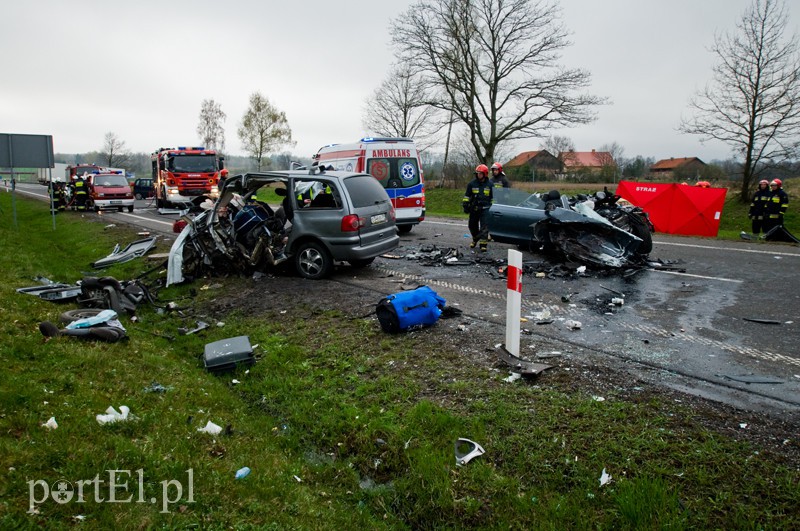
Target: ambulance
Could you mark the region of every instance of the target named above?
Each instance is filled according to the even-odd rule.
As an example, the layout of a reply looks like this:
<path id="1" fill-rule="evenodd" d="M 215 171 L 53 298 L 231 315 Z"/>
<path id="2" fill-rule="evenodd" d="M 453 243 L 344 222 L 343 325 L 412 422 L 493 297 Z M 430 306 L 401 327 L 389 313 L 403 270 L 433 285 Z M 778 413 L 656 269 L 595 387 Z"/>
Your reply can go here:
<path id="1" fill-rule="evenodd" d="M 417 148 L 413 140 L 406 138 L 367 137 L 357 142 L 345 144 L 333 144 L 322 147 L 312 159 L 321 166 L 331 167 L 335 170 L 370 174 L 377 179 L 386 191 L 394 206 L 398 231 L 405 234 L 425 218 L 425 199 L 423 173 Z"/>

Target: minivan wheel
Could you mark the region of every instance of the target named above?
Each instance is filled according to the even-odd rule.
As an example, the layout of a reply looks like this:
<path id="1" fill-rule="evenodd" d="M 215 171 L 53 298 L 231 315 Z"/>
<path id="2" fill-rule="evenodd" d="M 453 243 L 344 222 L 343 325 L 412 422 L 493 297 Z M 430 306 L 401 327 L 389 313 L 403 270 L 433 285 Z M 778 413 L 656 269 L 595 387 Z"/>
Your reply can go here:
<path id="1" fill-rule="evenodd" d="M 128 212 L 131 213 L 134 211 L 134 207 L 135 206 L 131 205 L 129 206 L 128 207 Z"/>
<path id="2" fill-rule="evenodd" d="M 405 234 L 409 233 L 412 229 L 413 225 L 409 224 L 407 225 L 398 225 L 396 226 L 397 230 L 400 234 Z"/>
<path id="3" fill-rule="evenodd" d="M 332 269 L 333 261 L 327 250 L 321 245 L 315 242 L 306 242 L 299 246 L 294 256 L 296 270 L 302 277 L 314 280 L 321 279 L 329 275 Z"/>
<path id="4" fill-rule="evenodd" d="M 136 193 L 135 195 L 135 199 L 138 200 L 142 200 L 143 198 L 141 194 L 140 193 Z"/>

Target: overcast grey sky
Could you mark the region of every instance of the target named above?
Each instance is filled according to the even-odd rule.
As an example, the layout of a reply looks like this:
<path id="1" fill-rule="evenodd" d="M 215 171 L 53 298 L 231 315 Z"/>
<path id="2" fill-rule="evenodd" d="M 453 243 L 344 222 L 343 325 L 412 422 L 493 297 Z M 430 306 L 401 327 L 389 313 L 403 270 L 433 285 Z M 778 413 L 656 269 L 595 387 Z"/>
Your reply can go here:
<path id="1" fill-rule="evenodd" d="M 133 152 L 151 152 L 161 146 L 196 145 L 198 116 L 203 99 L 215 99 L 226 114 L 226 141 L 229 153 L 244 155 L 236 131 L 251 94 L 258 90 L 285 113 L 297 144 L 291 151 L 307 158 L 327 143 L 354 141 L 366 134 L 361 125 L 364 103 L 387 74 L 393 58 L 389 36 L 390 23 L 414 3 L 410 0 L 301 0 L 277 2 L 260 0 L 182 1 L 3 0 L 0 28 L 0 133 L 53 134 L 55 152 L 78 153 L 101 149 L 105 132 L 114 131 Z M 561 0 L 564 21 L 574 43 L 564 55 L 565 66 L 586 68 L 592 75 L 592 92 L 614 102 L 598 109 L 598 120 L 592 125 L 552 132 L 572 138 L 578 151 L 587 151 L 615 141 L 625 148 L 625 156 L 667 157 L 698 156 L 707 161 L 729 157 L 729 149 L 719 144 L 700 145 L 697 138 L 677 133 L 676 128 L 690 96 L 710 79 L 714 58 L 709 51 L 715 32 L 732 30 L 751 0 Z M 790 5 L 789 33 L 798 33 L 799 7 Z M 538 149 L 540 139 L 520 142 L 512 152 Z"/>

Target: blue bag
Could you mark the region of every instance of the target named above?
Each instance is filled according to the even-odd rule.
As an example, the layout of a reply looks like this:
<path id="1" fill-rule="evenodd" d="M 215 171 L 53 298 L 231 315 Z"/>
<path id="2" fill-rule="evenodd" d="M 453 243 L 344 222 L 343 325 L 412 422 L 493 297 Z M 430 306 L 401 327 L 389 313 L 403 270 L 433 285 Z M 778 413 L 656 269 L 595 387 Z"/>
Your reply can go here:
<path id="1" fill-rule="evenodd" d="M 441 315 L 446 301 L 430 288 L 425 285 L 414 290 L 393 294 L 382 299 L 377 305 L 376 313 L 382 328 L 385 332 L 394 333 L 404 332 L 412 328 L 430 326 L 436 323 Z"/>

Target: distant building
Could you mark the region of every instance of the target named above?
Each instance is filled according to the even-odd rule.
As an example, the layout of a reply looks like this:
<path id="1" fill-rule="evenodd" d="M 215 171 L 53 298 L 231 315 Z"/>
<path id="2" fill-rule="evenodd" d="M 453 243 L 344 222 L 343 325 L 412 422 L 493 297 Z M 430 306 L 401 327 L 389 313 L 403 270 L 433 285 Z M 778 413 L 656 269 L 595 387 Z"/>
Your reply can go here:
<path id="1" fill-rule="evenodd" d="M 531 178 L 551 178 L 555 175 L 563 172 L 563 165 L 561 161 L 546 150 L 523 152 L 504 164 L 504 170 L 506 174 L 520 180 L 528 180 Z"/>
<path id="2" fill-rule="evenodd" d="M 707 165 L 703 161 L 696 157 L 688 157 L 684 158 L 676 158 L 664 159 L 657 162 L 650 167 L 651 176 L 655 178 L 671 180 L 680 179 L 696 179 L 702 174 Z"/>
<path id="3" fill-rule="evenodd" d="M 563 152 L 559 156 L 564 166 L 564 172 L 567 174 L 588 174 L 597 175 L 608 172 L 612 177 L 616 169 L 617 165 L 610 152 L 598 151 L 593 149 L 589 152 L 581 152 L 575 151 Z"/>

